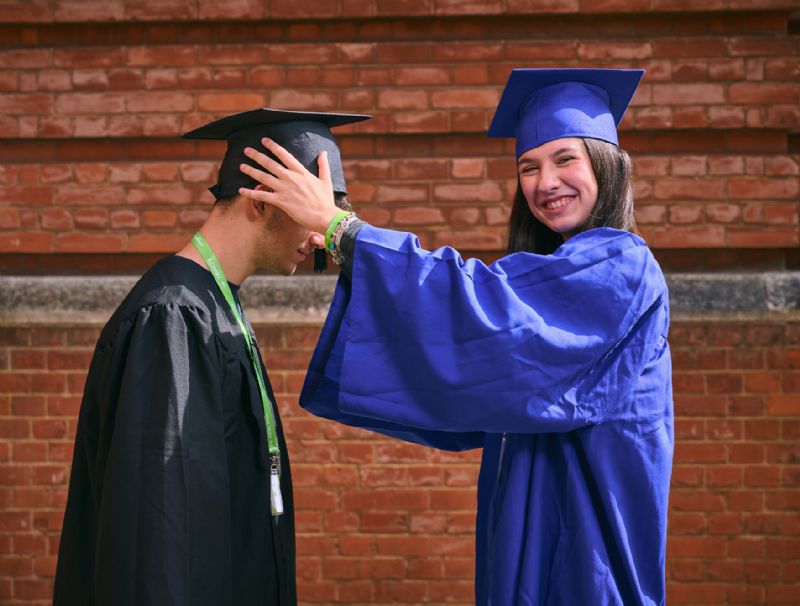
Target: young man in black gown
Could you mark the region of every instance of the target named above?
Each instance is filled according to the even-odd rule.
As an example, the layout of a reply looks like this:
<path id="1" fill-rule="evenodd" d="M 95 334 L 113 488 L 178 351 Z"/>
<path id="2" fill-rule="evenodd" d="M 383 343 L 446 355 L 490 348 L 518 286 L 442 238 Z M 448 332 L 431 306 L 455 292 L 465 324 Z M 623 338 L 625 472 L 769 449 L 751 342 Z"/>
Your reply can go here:
<path id="1" fill-rule="evenodd" d="M 229 141 L 217 184 L 210 189 L 218 200 L 205 223 L 186 248 L 158 262 L 139 280 L 103 329 L 92 360 L 80 412 L 68 498 L 56 572 L 54 600 L 55 606 L 226 605 L 290 606 L 296 604 L 294 519 L 290 465 L 275 401 L 251 328 L 243 316 L 236 291 L 244 280 L 260 268 L 289 276 L 322 237 L 305 229 L 275 207 L 239 196 L 237 189 L 256 185 L 239 170 L 245 146 L 258 146 L 265 135 L 283 142 L 316 173 L 319 153 L 327 152 L 336 193 L 346 195 L 339 152 L 329 128 L 368 118 L 364 116 L 261 110 L 229 116 L 184 135 L 189 138 Z"/>

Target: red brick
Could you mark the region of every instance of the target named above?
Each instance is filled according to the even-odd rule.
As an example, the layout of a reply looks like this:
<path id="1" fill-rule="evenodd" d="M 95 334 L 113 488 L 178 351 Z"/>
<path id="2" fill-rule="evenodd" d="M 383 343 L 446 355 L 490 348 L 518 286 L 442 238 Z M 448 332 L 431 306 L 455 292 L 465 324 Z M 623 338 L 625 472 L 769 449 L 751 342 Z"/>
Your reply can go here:
<path id="1" fill-rule="evenodd" d="M 11 367 L 14 369 L 43 369 L 46 365 L 46 351 L 38 350 L 22 349 L 24 350 L 12 350 L 11 355 Z"/>
<path id="2" fill-rule="evenodd" d="M 145 227 L 150 228 L 155 228 L 174 227 L 177 223 L 177 214 L 173 211 L 144 211 L 142 215 Z"/>
<path id="3" fill-rule="evenodd" d="M 707 75 L 711 80 L 720 81 L 724 81 L 735 80 L 744 78 L 744 62 L 740 59 L 731 59 L 715 58 L 714 60 L 704 64 L 704 67 L 707 71 Z M 707 79 L 703 75 L 700 79 Z M 689 79 L 695 79 L 690 76 Z"/>
<path id="4" fill-rule="evenodd" d="M 146 47 L 127 47 L 125 50 L 125 64 L 130 66 L 145 67 L 191 66 L 196 65 L 197 60 L 196 55 L 196 49 L 190 46 L 186 47 L 163 45 L 155 45 Z"/>
<path id="5" fill-rule="evenodd" d="M 51 65 L 52 57 L 52 51 L 49 49 L 3 49 L 0 53 L 0 64 L 7 68 L 21 68 L 25 69 L 32 68 L 45 68 Z"/>
<path id="6" fill-rule="evenodd" d="M 47 444 L 40 442 L 19 442 L 15 441 L 12 446 L 12 460 L 18 462 L 42 462 L 47 461 Z"/>
<path id="7" fill-rule="evenodd" d="M 53 235 L 48 233 L 28 232 L 13 232 L 6 234 L 0 233 L 0 252 L 7 252 L 20 253 L 31 252 L 36 253 L 47 252 L 51 252 L 53 247 Z"/>
<path id="8" fill-rule="evenodd" d="M 655 228 L 649 230 L 652 245 L 665 248 L 678 248 L 695 247 L 700 248 L 725 246 L 726 234 L 722 227 L 713 225 L 704 225 L 702 226 Z"/>
<path id="9" fill-rule="evenodd" d="M 738 107 L 721 106 L 723 107 L 708 107 L 708 114 L 709 126 L 716 128 L 730 128 L 743 127 L 745 123 L 744 110 Z"/>
<path id="10" fill-rule="evenodd" d="M 4 208 L 0 210 L 0 228 L 6 229 L 13 228 L 17 228 L 21 226 L 19 215 L 19 211 L 15 208 Z"/>
<path id="11" fill-rule="evenodd" d="M 669 221 L 672 223 L 685 224 L 698 223 L 702 221 L 703 217 L 703 207 L 698 205 L 678 204 L 668 206 L 669 210 Z"/>
<path id="12" fill-rule="evenodd" d="M 408 531 L 408 514 L 404 513 L 364 512 L 362 515 L 362 522 L 361 527 L 362 531 L 382 534 L 385 533 L 403 533 Z"/>
<path id="13" fill-rule="evenodd" d="M 427 91 L 421 90 L 390 90 L 392 91 L 379 92 L 377 98 L 377 108 L 382 109 L 398 110 L 409 109 L 418 110 L 423 109 L 427 109 L 429 105 Z"/>
<path id="14" fill-rule="evenodd" d="M 651 57 L 652 53 L 651 43 L 647 42 L 635 42 L 617 41 L 611 42 L 600 41 L 596 42 L 583 42 L 579 44 L 578 51 L 579 59 L 590 60 L 641 60 Z"/>
<path id="15" fill-rule="evenodd" d="M 117 211 L 112 211 L 110 215 L 110 224 L 112 229 L 139 228 L 141 224 L 139 213 L 128 210 L 119 210 Z"/>
<path id="16" fill-rule="evenodd" d="M 734 223 L 738 222 L 741 216 L 741 207 L 733 204 L 710 204 L 705 207 L 705 214 L 708 219 L 716 223 Z"/>
<path id="17" fill-rule="evenodd" d="M 58 208 L 43 210 L 39 215 L 43 229 L 52 229 L 63 230 L 72 229 L 75 224 L 71 212 Z"/>
<path id="18" fill-rule="evenodd" d="M 448 114 L 445 112 L 393 112 L 391 117 L 392 119 L 392 131 L 398 133 L 411 133 L 424 132 L 428 133 L 445 132 L 448 130 Z"/>
<path id="19" fill-rule="evenodd" d="M 730 100 L 732 103 L 747 104 L 768 104 L 785 103 L 789 104 L 798 102 L 798 93 L 800 93 L 800 87 L 795 84 L 785 84 L 745 82 L 738 82 L 731 85 L 729 91 Z"/>
<path id="20" fill-rule="evenodd" d="M 376 596 L 376 602 L 386 602 L 391 603 L 396 602 L 416 604 L 422 604 L 425 600 L 426 592 L 426 584 L 420 582 L 398 581 L 380 581 L 377 583 Z"/>
<path id="21" fill-rule="evenodd" d="M 507 9 L 509 13 L 572 13 L 579 11 L 579 3 L 575 0 L 565 0 L 561 1 L 551 0 L 507 0 Z"/>
<path id="22" fill-rule="evenodd" d="M 108 210 L 103 208 L 81 208 L 75 210 L 73 214 L 75 222 L 75 227 L 83 229 L 101 229 L 106 227 L 108 223 Z"/>
<path id="23" fill-rule="evenodd" d="M 668 564 L 668 576 L 672 579 L 682 581 L 697 581 L 704 580 L 706 572 L 707 565 L 704 561 L 698 560 L 685 560 L 675 559 Z"/>
<path id="24" fill-rule="evenodd" d="M 170 89 L 174 89 L 178 87 L 178 71 L 174 68 L 168 68 L 164 69 L 152 69 L 144 72 L 144 88 L 149 90 Z M 134 102 L 134 106 L 137 103 L 152 105 L 152 101 L 147 102 L 147 95 Z M 131 111 L 133 106 L 129 105 L 129 110 Z M 143 110 L 146 111 L 153 111 L 151 110 Z"/>
<path id="25" fill-rule="evenodd" d="M 568 40 L 553 42 L 530 40 L 526 40 L 520 44 L 509 40 L 506 50 L 506 56 L 508 60 L 515 61 L 524 61 L 539 60 L 543 57 L 554 60 L 576 59 L 578 46 L 576 42 Z M 506 71 L 503 75 L 503 82 L 508 74 Z"/>
<path id="26" fill-rule="evenodd" d="M 767 413 L 774 416 L 795 416 L 800 414 L 800 394 L 772 394 L 767 397 Z"/>
<path id="27" fill-rule="evenodd" d="M 477 183 L 438 185 L 434 186 L 434 199 L 445 202 L 459 202 L 464 203 L 468 201 L 495 202 L 499 202 L 503 200 L 503 193 L 500 188 L 495 182 L 487 181 Z"/>
<path id="28" fill-rule="evenodd" d="M 222 46 L 212 45 L 199 47 L 197 56 L 199 65 L 258 65 L 264 63 L 264 48 L 259 45 L 254 46 L 244 45 L 226 45 Z"/>
<path id="29" fill-rule="evenodd" d="M 109 234 L 98 234 L 74 232 L 70 232 L 57 235 L 55 243 L 55 248 L 60 252 L 117 252 L 123 250 L 123 241 L 122 236 Z"/>
<path id="30" fill-rule="evenodd" d="M 431 93 L 431 105 L 435 108 L 491 108 L 495 107 L 499 98 L 498 92 L 494 89 L 468 88 L 461 88 L 457 90 L 436 90 Z"/>
<path id="31" fill-rule="evenodd" d="M 487 65 L 458 65 L 453 68 L 453 80 L 455 85 L 483 85 L 489 82 Z"/>
<path id="32" fill-rule="evenodd" d="M 258 19 L 267 16 L 265 10 L 268 5 L 262 0 L 231 0 L 221 4 L 213 0 L 198 0 L 197 7 L 197 14 L 200 19 L 235 19 L 239 18 Z"/>
<path id="33" fill-rule="evenodd" d="M 133 205 L 155 205 L 162 203 L 173 205 L 176 204 L 188 204 L 194 201 L 193 190 L 187 187 L 171 186 L 173 187 L 157 187 L 149 186 L 147 187 L 132 187 L 127 190 L 126 194 L 126 203 Z"/>
<path id="34" fill-rule="evenodd" d="M 117 93 L 65 93 L 57 96 L 55 106 L 56 112 L 67 114 L 80 114 L 99 113 L 103 114 L 112 113 L 123 113 L 125 110 L 125 96 Z"/>
<path id="35" fill-rule="evenodd" d="M 278 64 L 304 64 L 317 65 L 331 63 L 335 62 L 336 56 L 335 47 L 315 44 L 275 44 L 269 46 L 267 50 L 267 62 Z"/>
<path id="36" fill-rule="evenodd" d="M 434 242 L 435 247 L 450 246 L 460 250 L 470 250 L 474 251 L 483 250 L 491 251 L 501 249 L 505 241 L 506 236 L 505 231 L 486 227 L 474 229 L 454 231 L 447 230 L 437 231 L 435 235 Z"/>
<path id="37" fill-rule="evenodd" d="M 294 107 L 308 111 L 328 111 L 336 105 L 334 93 L 325 91 L 313 92 L 312 93 L 288 90 L 280 90 L 270 94 L 270 104 L 275 107 Z M 257 101 L 254 95 L 239 96 L 237 107 L 247 109 L 255 106 L 264 105 L 263 101 Z"/>
<path id="38" fill-rule="evenodd" d="M 394 211 L 393 215 L 395 223 L 399 225 L 423 225 L 433 223 L 444 223 L 444 218 L 440 210 L 436 208 L 424 207 L 409 207 L 407 208 L 400 208 Z"/>
<path id="39" fill-rule="evenodd" d="M 415 203 L 426 202 L 428 199 L 428 189 L 427 185 L 415 185 L 406 184 L 402 185 L 382 185 L 378 186 L 376 191 L 377 201 L 381 203 Z"/>
<path id="40" fill-rule="evenodd" d="M 87 0 L 83 1 L 71 0 L 62 0 L 55 2 L 54 13 L 54 17 L 56 21 L 114 21 L 123 19 L 125 14 L 124 3 L 122 0 L 111 0 L 107 2 L 99 0 Z"/>
<path id="41" fill-rule="evenodd" d="M 197 17 L 196 2 L 189 0 L 171 0 L 167 3 L 162 0 L 142 0 L 134 4 L 128 4 L 126 7 L 126 16 L 135 20 L 174 20 L 191 19 Z"/>
<path id="42" fill-rule="evenodd" d="M 716 200 L 724 197 L 725 183 L 723 179 L 708 178 L 702 179 L 676 179 L 662 178 L 657 181 L 654 190 L 656 199 L 673 200 Z"/>
<path id="43" fill-rule="evenodd" d="M 797 179 L 765 179 L 743 178 L 731 178 L 729 181 L 729 193 L 732 198 L 761 199 L 795 199 L 800 191 L 800 185 L 798 185 Z"/>
<path id="44" fill-rule="evenodd" d="M 42 70 L 36 74 L 38 91 L 62 91 L 71 89 L 73 80 L 75 75 L 71 78 L 69 72 L 65 70 Z"/>
<path id="45" fill-rule="evenodd" d="M 451 83 L 451 73 L 447 68 L 439 67 L 398 67 L 393 70 L 393 80 L 396 85 L 401 86 L 442 85 L 446 85 Z"/>

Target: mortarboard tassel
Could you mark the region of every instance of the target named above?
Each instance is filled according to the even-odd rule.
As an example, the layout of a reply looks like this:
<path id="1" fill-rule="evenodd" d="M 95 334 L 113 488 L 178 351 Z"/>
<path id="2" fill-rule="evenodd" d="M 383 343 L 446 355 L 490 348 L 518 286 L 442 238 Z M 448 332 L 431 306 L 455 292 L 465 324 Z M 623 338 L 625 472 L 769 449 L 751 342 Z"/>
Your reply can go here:
<path id="1" fill-rule="evenodd" d="M 324 272 L 327 268 L 327 252 L 323 249 L 314 249 L 314 273 L 320 273 Z"/>

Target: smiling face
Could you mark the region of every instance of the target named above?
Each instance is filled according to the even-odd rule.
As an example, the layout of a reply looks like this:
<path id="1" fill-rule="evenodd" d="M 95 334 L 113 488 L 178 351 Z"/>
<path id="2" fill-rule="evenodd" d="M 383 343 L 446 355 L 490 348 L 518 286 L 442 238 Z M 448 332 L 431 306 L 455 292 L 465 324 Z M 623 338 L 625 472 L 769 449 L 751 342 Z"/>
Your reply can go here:
<path id="1" fill-rule="evenodd" d="M 567 240 L 581 231 L 597 202 L 598 190 L 597 180 L 589 157 L 583 141 L 578 138 L 563 138 L 551 141 L 523 153 L 518 159 L 517 165 L 520 187 L 531 212 L 537 220 Z"/>

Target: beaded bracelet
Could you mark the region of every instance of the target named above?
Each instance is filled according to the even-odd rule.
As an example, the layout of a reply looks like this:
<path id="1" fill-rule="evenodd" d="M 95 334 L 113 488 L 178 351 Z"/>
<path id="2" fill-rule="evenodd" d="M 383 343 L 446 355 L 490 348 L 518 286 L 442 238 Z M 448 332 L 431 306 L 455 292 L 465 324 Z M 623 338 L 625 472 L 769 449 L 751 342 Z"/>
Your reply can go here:
<path id="1" fill-rule="evenodd" d="M 341 266 L 345 259 L 340 247 L 341 239 L 350 224 L 358 220 L 358 217 L 352 212 L 340 220 L 334 227 L 333 231 L 330 237 L 330 242 L 328 249 L 332 256 L 332 260 L 337 266 Z"/>
<path id="2" fill-rule="evenodd" d="M 325 246 L 329 251 L 333 250 L 330 245 L 331 236 L 333 232 L 342 220 L 350 214 L 353 214 L 349 211 L 342 210 L 336 214 L 330 222 L 325 232 Z"/>

